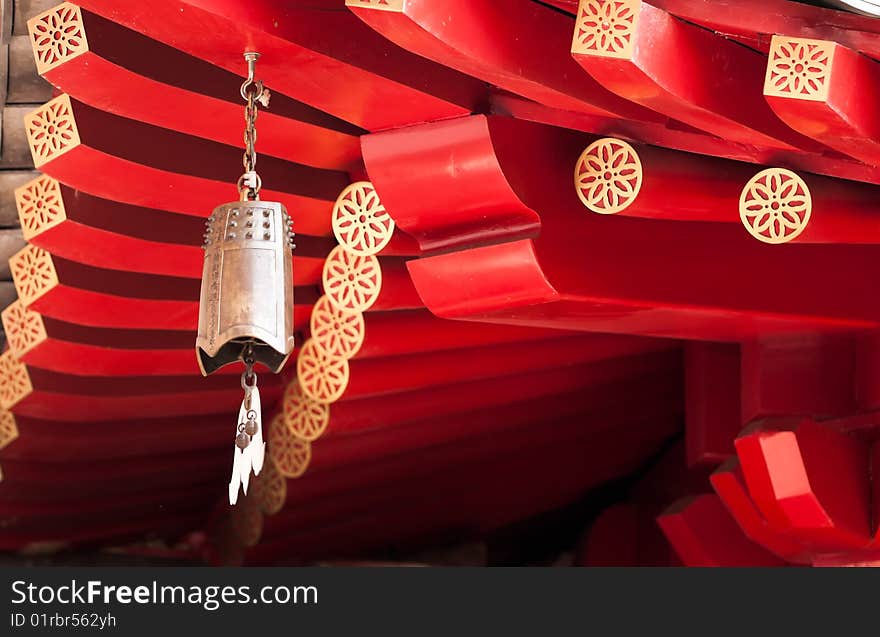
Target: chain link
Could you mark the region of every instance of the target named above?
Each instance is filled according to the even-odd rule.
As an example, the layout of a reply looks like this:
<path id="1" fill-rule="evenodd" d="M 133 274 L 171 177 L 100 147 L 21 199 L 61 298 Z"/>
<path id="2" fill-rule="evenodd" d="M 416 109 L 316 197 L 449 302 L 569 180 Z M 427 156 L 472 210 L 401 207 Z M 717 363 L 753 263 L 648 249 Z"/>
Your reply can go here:
<path id="1" fill-rule="evenodd" d="M 261 81 L 255 79 L 255 67 L 259 54 L 255 52 L 246 52 L 245 57 L 248 64 L 248 77 L 242 85 L 240 91 L 242 98 L 246 101 L 245 114 L 245 129 L 243 138 L 245 149 L 243 160 L 244 173 L 239 179 L 237 185 L 242 201 L 249 200 L 259 200 L 259 194 L 262 183 L 260 177 L 256 172 L 257 156 L 255 148 L 257 139 L 256 122 L 258 114 L 258 103 L 268 108 L 270 94 Z"/>

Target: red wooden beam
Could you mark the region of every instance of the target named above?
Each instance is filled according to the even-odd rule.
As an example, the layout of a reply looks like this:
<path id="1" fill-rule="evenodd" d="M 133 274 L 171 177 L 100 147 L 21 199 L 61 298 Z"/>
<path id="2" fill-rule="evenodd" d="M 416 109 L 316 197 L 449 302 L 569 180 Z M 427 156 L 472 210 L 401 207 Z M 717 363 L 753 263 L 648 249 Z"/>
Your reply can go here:
<path id="1" fill-rule="evenodd" d="M 615 341 L 616 337 L 590 336 L 520 344 L 484 347 L 384 358 L 355 359 L 350 362 L 350 379 L 344 395 L 347 400 L 407 391 L 452 383 L 514 375 L 528 372 L 594 363 L 610 377 L 616 377 L 619 369 L 629 369 L 636 373 L 644 366 L 649 368 L 661 361 L 672 362 L 680 354 L 669 352 L 675 347 L 673 343 L 658 340 L 654 342 Z M 611 343 L 602 343 L 610 338 Z"/>
<path id="2" fill-rule="evenodd" d="M 588 438 L 605 445 L 616 437 L 620 439 L 620 428 L 624 426 L 639 433 L 640 442 L 631 447 L 640 447 L 645 440 L 653 445 L 673 434 L 677 427 L 677 420 L 665 411 L 639 421 L 638 409 L 630 413 L 624 407 L 619 415 L 588 414 L 557 420 L 506 429 L 503 435 L 480 432 L 461 440 L 452 440 L 439 445 L 424 448 L 415 453 L 377 459 L 349 467 L 339 467 L 321 477 L 315 476 L 316 487 L 322 486 L 325 479 L 328 483 L 324 489 L 310 489 L 307 495 L 301 494 L 299 489 L 291 487 L 284 509 L 267 522 L 266 530 L 278 533 L 309 523 L 308 512 L 312 508 L 323 518 L 327 508 L 320 504 L 332 502 L 341 509 L 346 501 L 353 506 L 367 492 L 381 493 L 397 485 L 410 484 L 432 475 L 455 473 L 456 468 L 492 459 L 519 455 L 531 448 L 557 449 L 565 441 L 576 445 Z M 621 449 L 610 453 L 618 461 L 628 457 L 633 449 Z M 550 460 L 559 451 L 551 451 L 540 462 Z M 544 432 L 538 436 L 539 425 L 544 425 Z M 591 452 L 584 462 L 594 458 Z M 401 493 L 412 493 L 407 487 Z"/>
<path id="3" fill-rule="evenodd" d="M 794 129 L 830 147 L 874 166 L 880 165 L 880 118 L 868 105 L 880 97 L 880 68 L 876 61 L 833 41 L 774 35 L 772 39 L 763 91 L 766 100 L 776 113 Z"/>
<path id="4" fill-rule="evenodd" d="M 124 118 L 95 109 L 63 94 L 25 116 L 25 128 L 36 168 L 68 185 L 96 196 L 140 206 L 205 217 L 218 205 L 236 199 L 235 184 L 242 170 L 240 151 L 232 147 Z M 264 156 L 258 168 L 264 184 L 263 199 L 283 202 L 295 221 L 295 231 L 319 236 L 329 234 L 329 210 L 337 195 L 348 184 L 348 177 L 342 172 L 316 168 Z"/>
<path id="5" fill-rule="evenodd" d="M 240 75 L 246 71 L 241 52 L 255 49 L 260 52 L 259 74 L 268 87 L 369 130 L 379 130 L 413 123 L 464 115 L 474 110 L 485 100 L 486 88 L 483 83 L 433 63 L 391 44 L 345 10 L 317 10 L 292 6 L 284 0 L 262 0 L 247 7 L 234 0 L 162 0 L 138 7 L 125 0 L 84 0 L 80 6 L 188 54 Z"/>
<path id="6" fill-rule="evenodd" d="M 98 327 L 168 330 L 194 330 L 198 321 L 198 302 L 200 281 L 196 279 L 102 269 L 52 256 L 45 250 L 29 245 L 12 257 L 10 263 L 19 299 L 25 307 L 44 316 L 67 322 Z M 296 287 L 295 292 L 295 324 L 302 328 L 307 324 L 312 305 L 317 299 L 317 290 L 312 287 Z"/>
<path id="7" fill-rule="evenodd" d="M 172 510 L 177 506 L 206 509 L 206 505 L 216 493 L 216 489 L 211 489 L 210 483 L 205 482 L 194 484 L 181 484 L 175 489 L 155 489 L 142 493 L 133 493 L 124 498 L 97 498 L 89 496 L 87 486 L 77 499 L 65 501 L 17 501 L 0 498 L 0 515 L 18 518 L 7 528 L 18 533 L 37 530 L 41 527 L 52 526 L 56 532 L 73 528 L 93 527 L 105 524 L 112 518 L 119 520 L 141 517 L 137 514 L 160 513 L 166 504 Z"/>
<path id="8" fill-rule="evenodd" d="M 580 113 L 555 109 L 509 94 L 492 95 L 492 110 L 494 114 L 514 117 L 518 119 L 581 131 L 602 137 L 613 136 L 622 139 L 693 153 L 759 164 L 784 165 L 796 170 L 845 179 L 880 184 L 880 169 L 835 152 L 822 154 L 766 149 L 762 147 L 744 146 L 700 132 L 681 124 L 674 127 L 648 127 L 635 122 L 616 120 L 611 123 L 606 119 Z"/>
<path id="9" fill-rule="evenodd" d="M 233 146 L 243 146 L 241 130 L 243 103 L 236 90 L 243 80 L 238 74 L 223 70 L 70 3 L 65 2 L 30 19 L 28 27 L 38 72 L 56 87 L 90 106 L 128 118 Z M 273 90 L 270 107 L 260 112 L 258 151 L 263 154 L 322 168 L 346 169 L 360 160 L 358 137 L 362 129 Z"/>
<path id="10" fill-rule="evenodd" d="M 733 520 L 716 495 L 708 494 L 682 499 L 674 504 L 658 518 L 658 522 L 685 566 L 707 567 L 760 566 L 784 566 L 782 560 L 748 540 Z"/>
<path id="11" fill-rule="evenodd" d="M 652 0 L 652 4 L 688 21 L 731 36 L 753 48 L 766 51 L 769 46 L 769 34 L 780 33 L 801 34 L 833 40 L 876 57 L 880 54 L 880 45 L 876 36 L 880 31 L 880 21 L 858 14 L 784 0 L 722 0 L 718 2 L 711 0 Z M 578 0 L 550 0 L 554 4 L 575 14 Z"/>
<path id="12" fill-rule="evenodd" d="M 370 0 L 346 0 L 346 6 L 371 27 L 405 49 L 484 80 L 490 84 L 555 108 L 629 119 L 663 122 L 662 117 L 615 95 L 591 78 L 579 74 L 576 66 L 564 50 L 564 43 L 570 40 L 573 23 L 570 17 L 533 2 L 501 3 L 489 0 L 413 0 L 381 5 Z M 499 41 L 520 43 L 516 46 L 498 46 Z M 543 54 L 535 56 L 533 46 L 540 46 Z"/>
<path id="13" fill-rule="evenodd" d="M 167 376 L 200 374 L 198 365 L 193 356 L 193 335 L 192 331 L 147 330 L 93 328 L 43 317 L 36 311 L 26 309 L 19 301 L 15 301 L 2 311 L 2 323 L 10 349 L 15 357 L 31 366 L 58 372 L 87 376 Z M 243 364 L 224 367 L 219 373 L 240 374 L 243 370 Z"/>
<path id="14" fill-rule="evenodd" d="M 201 248 L 205 226 L 202 219 L 189 215 L 125 204 L 96 197 L 73 189 L 46 175 L 42 175 L 16 189 L 15 196 L 24 238 L 32 244 L 62 258 L 102 268 L 194 278 L 201 278 L 204 254 Z M 301 286 L 319 283 L 325 258 L 335 244 L 333 237 L 314 237 L 297 232 L 293 261 L 295 282 Z"/>
<path id="15" fill-rule="evenodd" d="M 856 339 L 848 336 L 816 336 L 779 340 L 768 340 L 744 343 L 741 348 L 741 388 L 742 394 L 741 413 L 742 423 L 774 416 L 801 416 L 824 418 L 852 414 L 858 411 L 855 392 Z"/>
<path id="16" fill-rule="evenodd" d="M 30 368 L 12 357 L 11 352 L 0 353 L 0 407 L 16 414 L 35 418 L 82 422 L 86 421 L 129 418 L 134 414 L 145 418 L 187 414 L 234 413 L 241 400 L 241 388 L 229 382 L 229 376 L 223 375 L 205 379 L 195 375 L 186 376 L 93 377 L 64 374 L 37 368 Z M 270 406 L 280 393 L 280 378 L 272 375 L 262 375 L 261 388 L 265 405 Z"/>
<path id="17" fill-rule="evenodd" d="M 588 335 L 584 336 L 520 343 L 513 345 L 507 344 L 383 358 L 354 359 L 350 362 L 351 379 L 344 395 L 349 399 L 385 393 L 389 393 L 483 378 L 512 375 L 535 370 L 590 363 L 609 363 L 609 370 L 618 364 L 626 366 L 638 360 L 645 364 L 656 359 L 673 360 L 659 353 L 677 349 L 675 342 L 624 337 Z"/>
<path id="18" fill-rule="evenodd" d="M 393 312 L 369 312 L 364 315 L 364 337 L 356 358 L 368 358 L 378 356 L 392 356 L 482 346 L 516 343 L 526 343 L 537 340 L 545 340 L 570 336 L 573 332 L 558 330 L 452 321 L 439 318 L 424 309 Z"/>
<path id="19" fill-rule="evenodd" d="M 349 497 L 318 501 L 311 512 L 303 511 L 303 521 L 297 534 L 286 530 L 275 538 L 267 528 L 265 540 L 248 553 L 249 560 L 257 563 L 285 556 L 303 558 L 343 551 L 348 554 L 400 541 L 451 531 L 457 538 L 479 536 L 517 520 L 561 506 L 582 494 L 587 489 L 613 477 L 627 473 L 644 461 L 669 433 L 660 426 L 655 436 L 646 436 L 630 445 L 620 446 L 617 432 L 597 437 L 587 435 L 579 440 L 555 445 L 537 445 L 523 452 L 502 458 L 484 458 L 409 481 L 399 481 L 385 489 L 366 493 L 355 491 Z M 269 524 L 277 516 L 266 519 Z"/>
<path id="20" fill-rule="evenodd" d="M 747 339 L 761 334 L 793 333 L 870 327 L 880 317 L 869 288 L 844 290 L 839 281 L 857 285 L 875 258 L 873 246 L 777 246 L 771 251 L 741 230 L 720 224 L 682 224 L 579 213 L 566 168 L 574 165 L 577 139 L 547 132 L 543 137 L 548 149 L 539 164 L 524 156 L 509 169 L 528 196 L 529 209 L 540 211 L 540 237 L 409 261 L 408 266 L 420 296 L 432 313 L 447 318 L 486 320 L 535 326 L 729 341 Z M 802 274 L 792 284 L 770 290 L 754 283 L 767 273 L 791 268 Z M 429 229 L 435 222 L 443 231 L 443 216 L 424 211 L 422 223 Z M 373 167 L 367 141 L 364 147 L 368 170 Z M 382 196 L 389 210 L 395 209 L 386 192 Z M 382 193 L 383 182 L 373 175 L 377 191 Z M 477 189 L 467 190 L 477 202 Z M 828 271 L 837 273 L 834 279 L 827 278 Z M 473 232 L 465 240 L 475 243 Z M 471 218 L 479 218 L 476 208 Z"/>
<path id="21" fill-rule="evenodd" d="M 362 137 L 362 148 L 368 173 L 385 206 L 399 227 L 417 240 L 423 252 L 534 235 L 540 229 L 540 216 L 518 193 L 517 184 L 507 175 L 526 157 L 545 156 L 554 142 L 558 144 L 574 137 L 578 140 L 570 143 L 575 147 L 585 144 L 585 138 L 547 127 L 506 118 L 475 116 Z M 541 164 L 532 162 L 534 168 L 541 171 Z M 417 196 L 426 192 L 432 197 Z"/>
<path id="22" fill-rule="evenodd" d="M 865 444 L 849 434 L 839 433 L 807 419 L 793 430 L 785 431 L 756 427 L 740 436 L 735 445 L 750 495 L 770 525 L 791 538 L 809 546 L 813 555 L 867 549 L 872 539 L 869 451 Z"/>
<path id="23" fill-rule="evenodd" d="M 638 220 L 569 218 L 563 224 L 545 217 L 540 238 L 486 247 L 412 261 L 408 266 L 420 296 L 431 311 L 440 317 L 566 329 L 727 341 L 742 340 L 770 334 L 800 334 L 821 331 L 864 329 L 876 325 L 880 315 L 868 288 L 856 291 L 861 275 L 874 259 L 872 249 L 857 250 L 850 247 L 777 246 L 773 251 L 746 237 L 709 224 L 688 226 L 686 233 L 676 224 Z M 766 272 L 790 267 L 803 274 L 783 288 L 767 289 L 757 283 Z M 826 278 L 828 272 L 835 272 L 835 278 Z M 847 290 L 838 284 L 847 280 Z"/>
<path id="24" fill-rule="evenodd" d="M 382 257 L 378 259 L 382 274 L 382 281 L 374 302 L 368 309 L 372 311 L 391 311 L 421 309 L 424 305 L 413 284 L 406 265 L 407 259 L 395 257 Z M 328 272 L 328 267 L 334 263 L 341 250 L 338 249 L 326 259 L 324 272 Z M 328 279 L 324 278 L 324 287 L 326 292 Z"/>
<path id="25" fill-rule="evenodd" d="M 741 395 L 740 386 L 740 347 L 735 344 L 692 342 L 685 345 L 685 385 L 687 461 L 689 465 L 714 465 L 724 461 L 735 453 L 733 442 L 743 425 L 740 410 Z"/>
<path id="26" fill-rule="evenodd" d="M 590 144 L 576 162 L 575 183 L 581 203 L 594 213 L 689 221 L 741 222 L 752 236 L 764 242 L 773 244 L 786 242 L 875 244 L 880 242 L 873 213 L 873 203 L 878 195 L 877 187 L 829 179 L 813 175 L 801 175 L 785 169 L 773 168 L 757 171 L 748 165 L 716 160 L 711 163 L 704 157 L 647 147 L 635 147 L 619 139 L 603 138 Z"/>
<path id="27" fill-rule="evenodd" d="M 803 544 L 781 532 L 769 524 L 752 500 L 746 487 L 738 459 L 734 457 L 729 459 L 716 470 L 710 478 L 712 486 L 726 508 L 740 527 L 747 538 L 784 560 L 794 563 L 807 563 L 811 562 Z"/>
<path id="28" fill-rule="evenodd" d="M 665 414 L 678 417 L 681 411 L 680 381 L 657 373 L 608 383 L 595 383 L 573 392 L 543 396 L 475 409 L 462 413 L 417 416 L 414 420 L 350 435 L 325 436 L 314 443 L 308 472 L 287 496 L 291 502 L 310 497 L 331 487 L 334 482 L 330 475 L 320 476 L 326 471 L 333 471 L 339 480 L 347 480 L 343 472 L 336 472 L 340 467 L 402 455 L 418 456 L 420 450 L 436 445 L 447 444 L 473 436 L 500 435 L 506 430 L 536 424 L 575 418 L 593 422 L 617 422 L 616 418 L 635 421 L 648 420 L 653 409 L 654 415 Z M 640 396 L 637 404 L 630 401 L 633 395 Z"/>
<path id="29" fill-rule="evenodd" d="M 418 419 L 426 414 L 443 415 L 466 412 L 478 408 L 502 405 L 511 400 L 522 400 L 550 395 L 562 394 L 589 386 L 608 385 L 630 377 L 634 374 L 676 370 L 681 363 L 675 353 L 659 356 L 657 360 L 636 361 L 616 368 L 589 363 L 554 369 L 537 371 L 482 380 L 455 383 L 391 395 L 347 400 L 343 399 L 333 404 L 325 436 L 365 431 Z"/>
<path id="30" fill-rule="evenodd" d="M 25 493 L 29 502 L 56 501 L 63 505 L 82 497 L 84 493 L 92 493 L 94 497 L 111 498 L 116 495 L 140 496 L 163 489 L 203 483 L 215 476 L 224 474 L 229 462 L 229 455 L 218 454 L 217 449 L 207 449 L 183 455 L 171 453 L 154 457 L 120 458 L 98 461 L 75 461 L 56 464 L 42 464 L 31 461 L 8 460 L 3 463 L 10 484 L 5 481 L 0 489 L 2 499 L 11 503 L 25 501 Z M 188 471 L 182 471 L 181 460 L 188 462 Z M 12 488 L 6 493 L 7 486 Z"/>
<path id="31" fill-rule="evenodd" d="M 229 429 L 227 420 L 216 415 L 185 415 L 174 417 L 103 421 L 76 423 L 19 416 L 14 417 L 20 434 L 18 438 L 0 451 L 0 463 L 7 459 L 31 461 L 37 457 L 41 463 L 59 463 L 76 460 L 106 460 L 132 457 L 161 455 L 170 451 L 168 441 L 174 438 L 173 451 L 179 455 L 201 450 L 229 448 Z"/>
<path id="32" fill-rule="evenodd" d="M 575 60 L 602 85 L 620 96 L 719 137 L 739 144 L 791 150 L 821 151 L 821 145 L 793 131 L 777 117 L 762 98 L 760 90 L 764 69 L 764 56 L 720 35 L 681 20 L 661 9 L 640 0 L 581 0 L 571 50 Z"/>

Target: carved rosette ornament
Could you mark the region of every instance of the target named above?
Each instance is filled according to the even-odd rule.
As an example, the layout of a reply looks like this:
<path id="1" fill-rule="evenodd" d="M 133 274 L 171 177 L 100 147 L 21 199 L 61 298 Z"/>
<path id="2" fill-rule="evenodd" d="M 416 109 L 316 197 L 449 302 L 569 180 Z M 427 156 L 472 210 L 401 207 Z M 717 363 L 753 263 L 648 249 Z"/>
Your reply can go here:
<path id="1" fill-rule="evenodd" d="M 792 98 L 815 101 L 824 101 L 828 97 L 830 71 L 834 53 L 835 44 L 829 41 L 776 36 L 772 38 L 763 93 L 768 96 Z"/>
<path id="2" fill-rule="evenodd" d="M 19 434 L 14 416 L 11 412 L 4 410 L 0 410 L 0 449 L 4 448 L 10 444 L 18 438 Z"/>
<path id="3" fill-rule="evenodd" d="M 310 397 L 302 389 L 298 381 L 293 381 L 286 389 L 283 401 L 283 414 L 284 422 L 294 436 L 311 442 L 319 438 L 325 430 L 329 422 L 329 406 Z"/>
<path id="4" fill-rule="evenodd" d="M 322 349 L 329 354 L 341 358 L 350 359 L 360 350 L 365 336 L 363 314 L 356 312 L 345 312 L 340 310 L 331 303 L 328 297 L 322 296 L 314 306 L 310 319 L 310 328 L 311 336 Z"/>
<path id="5" fill-rule="evenodd" d="M 60 185 L 58 181 L 45 175 L 41 176 L 23 185 L 15 190 L 15 199 L 24 238 L 29 241 L 34 237 L 62 223 L 66 218 L 66 214 Z"/>
<path id="6" fill-rule="evenodd" d="M 309 339 L 302 347 L 297 362 L 297 378 L 304 393 L 316 401 L 327 404 L 337 401 L 343 394 L 348 385 L 349 379 L 349 365 L 346 359 L 329 354 L 316 345 L 314 339 Z"/>
<path id="7" fill-rule="evenodd" d="M 604 138 L 594 142 L 585 149 L 577 161 L 574 174 L 576 190 L 580 200 L 589 210 L 601 214 L 614 214 L 623 211 L 635 201 L 641 189 L 643 174 L 641 162 L 637 152 L 626 142 L 612 138 Z"/>
<path id="8" fill-rule="evenodd" d="M 14 357 L 11 351 L 8 350 L 0 355 L 0 409 L 9 410 L 34 391 L 26 365 Z"/>
<path id="9" fill-rule="evenodd" d="M 311 443 L 292 435 L 279 414 L 272 420 L 269 430 L 269 452 L 275 467 L 286 478 L 298 478 L 304 474 L 311 460 Z"/>
<path id="10" fill-rule="evenodd" d="M 33 245 L 28 245 L 9 259 L 9 263 L 13 280 L 20 302 L 26 307 L 39 298 L 58 284 L 58 277 L 50 253 Z"/>
<path id="11" fill-rule="evenodd" d="M 328 256 L 325 262 L 322 277 L 324 292 L 334 306 L 340 310 L 349 313 L 366 311 L 374 304 L 378 297 L 382 286 L 382 275 L 379 260 L 373 255 L 363 256 L 351 253 L 342 246 L 336 246 Z"/>
<path id="12" fill-rule="evenodd" d="M 252 497 L 265 515 L 273 515 L 281 510 L 286 500 L 287 492 L 287 484 L 286 479 L 277 468 L 270 452 L 267 457 L 261 474 L 254 479 Z"/>
<path id="13" fill-rule="evenodd" d="M 25 129 L 35 167 L 39 167 L 55 159 L 76 147 L 81 143 L 69 96 L 63 94 L 51 100 L 25 116 Z"/>
<path id="14" fill-rule="evenodd" d="M 351 184 L 338 197 L 334 205 L 331 219 L 333 232 L 338 241 L 349 252 L 359 255 L 375 255 L 387 245 L 393 234 L 395 225 L 393 220 L 382 204 L 371 182 L 362 181 Z"/>
<path id="15" fill-rule="evenodd" d="M 789 170 L 778 168 L 769 168 L 758 173 L 745 186 L 740 197 L 739 208 L 742 223 L 751 235 L 760 241 L 771 244 L 779 244 L 791 241 L 800 235 L 809 223 L 812 205 L 811 195 L 807 184 L 795 173 Z"/>
<path id="16" fill-rule="evenodd" d="M 636 29 L 639 15 L 640 0 L 580 0 L 577 21 L 571 50 L 573 53 L 615 58 L 630 59 L 634 45 L 633 36 Z"/>
<path id="17" fill-rule="evenodd" d="M 11 350 L 16 358 L 21 358 L 28 352 L 47 339 L 47 335 L 44 323 L 41 316 L 38 312 L 26 309 L 20 301 L 16 300 L 9 305 L 1 314 L 3 327 Z"/>
<path id="18" fill-rule="evenodd" d="M 64 2 L 30 19 L 27 24 L 38 73 L 42 74 L 89 50 L 80 8 L 72 3 Z"/>

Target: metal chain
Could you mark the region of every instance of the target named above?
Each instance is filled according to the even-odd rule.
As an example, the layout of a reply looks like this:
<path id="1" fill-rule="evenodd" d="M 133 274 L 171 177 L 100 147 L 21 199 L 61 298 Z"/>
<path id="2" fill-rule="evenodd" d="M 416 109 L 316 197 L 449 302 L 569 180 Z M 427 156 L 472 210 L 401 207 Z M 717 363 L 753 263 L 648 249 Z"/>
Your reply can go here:
<path id="1" fill-rule="evenodd" d="M 243 158 L 244 174 L 239 178 L 237 186 L 242 201 L 251 200 L 259 200 L 259 193 L 262 184 L 259 176 L 256 172 L 257 157 L 255 148 L 257 139 L 256 122 L 258 114 L 258 103 L 268 108 L 270 93 L 260 80 L 255 80 L 255 68 L 259 53 L 253 52 L 246 52 L 244 56 L 248 64 L 248 77 L 242 85 L 240 91 L 242 98 L 246 101 L 245 114 L 246 125 L 244 135 L 245 152 Z"/>

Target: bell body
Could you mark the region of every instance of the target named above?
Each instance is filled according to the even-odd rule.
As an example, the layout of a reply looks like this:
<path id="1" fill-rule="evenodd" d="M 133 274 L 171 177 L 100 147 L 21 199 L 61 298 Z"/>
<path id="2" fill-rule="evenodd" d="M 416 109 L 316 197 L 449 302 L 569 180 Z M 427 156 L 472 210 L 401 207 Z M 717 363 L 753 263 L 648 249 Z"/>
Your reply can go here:
<path id="1" fill-rule="evenodd" d="M 200 368 L 205 376 L 239 359 L 244 348 L 251 342 L 255 361 L 261 362 L 274 372 L 278 372 L 294 348 L 293 317 L 293 271 L 291 246 L 292 234 L 291 223 L 285 208 L 281 203 L 257 200 L 227 203 L 216 208 L 208 219 L 199 311 L 199 321 L 196 351 Z"/>

